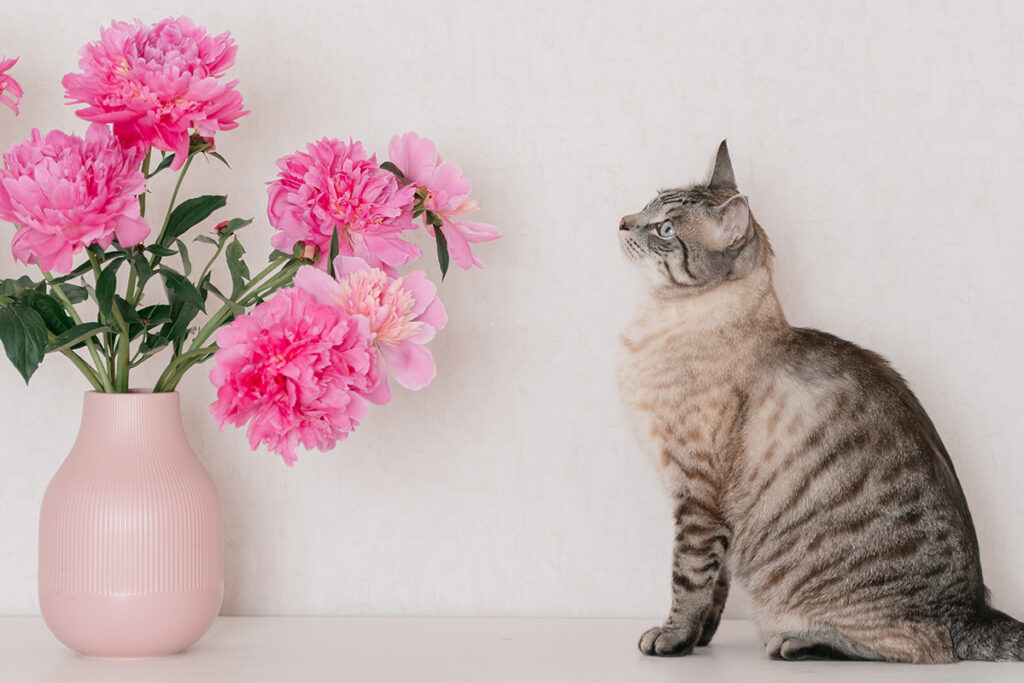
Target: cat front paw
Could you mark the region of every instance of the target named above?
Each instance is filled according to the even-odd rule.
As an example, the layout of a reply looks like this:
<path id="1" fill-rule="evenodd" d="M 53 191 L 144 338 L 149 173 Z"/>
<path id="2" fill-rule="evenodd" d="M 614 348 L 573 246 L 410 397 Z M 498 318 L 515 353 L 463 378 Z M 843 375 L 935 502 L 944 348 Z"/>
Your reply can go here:
<path id="1" fill-rule="evenodd" d="M 686 627 L 670 625 L 665 625 L 649 629 L 641 636 L 638 646 L 641 652 L 646 655 L 663 656 L 679 656 L 689 654 L 693 650 L 698 634 L 694 633 L 692 629 Z"/>

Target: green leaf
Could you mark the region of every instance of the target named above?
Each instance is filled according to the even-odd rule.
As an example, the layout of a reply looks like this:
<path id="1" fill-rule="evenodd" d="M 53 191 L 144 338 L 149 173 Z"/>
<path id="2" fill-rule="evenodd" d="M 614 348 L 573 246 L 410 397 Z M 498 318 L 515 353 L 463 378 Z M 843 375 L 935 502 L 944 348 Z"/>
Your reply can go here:
<path id="1" fill-rule="evenodd" d="M 71 304 L 76 304 L 85 301 L 88 297 L 88 292 L 86 288 L 74 285 L 64 283 L 59 286 Z"/>
<path id="2" fill-rule="evenodd" d="M 198 153 L 205 152 L 213 147 L 213 142 L 206 139 L 197 133 L 193 133 L 190 137 L 189 143 L 190 142 L 188 154 L 191 156 Z"/>
<path id="3" fill-rule="evenodd" d="M 440 267 L 443 282 L 449 267 L 449 255 L 446 238 L 444 234 L 440 229 L 436 229 L 435 234 L 437 249 L 438 262 Z"/>
<path id="4" fill-rule="evenodd" d="M 85 248 L 94 255 L 101 265 L 105 261 L 108 256 L 108 254 L 104 252 L 104 249 L 98 244 L 93 244 Z M 112 251 L 111 256 L 113 253 L 117 253 Z"/>
<path id="5" fill-rule="evenodd" d="M 116 273 L 118 269 L 123 262 L 123 259 L 116 259 L 110 263 L 101 271 L 100 275 L 97 279 L 95 290 L 95 294 L 98 307 L 105 320 L 112 320 L 112 307 L 117 283 L 116 278 Z"/>
<path id="6" fill-rule="evenodd" d="M 231 299 L 235 298 L 245 289 L 246 283 L 250 277 L 250 273 L 247 266 L 242 258 L 245 252 L 241 242 L 237 238 L 233 238 L 226 248 L 226 259 L 232 281 L 232 286 Z"/>
<path id="7" fill-rule="evenodd" d="M 136 325 L 141 327 L 142 323 L 139 314 L 128 301 L 116 294 L 114 300 L 114 305 L 122 320 L 130 326 Z"/>
<path id="8" fill-rule="evenodd" d="M 176 251 L 160 245 L 154 244 L 146 247 L 145 250 L 158 256 L 162 257 L 166 257 L 171 256 L 177 253 Z"/>
<path id="9" fill-rule="evenodd" d="M 27 276 L 22 276 L 16 279 L 11 278 L 0 280 L 0 295 L 14 298 L 24 291 L 38 289 L 41 291 L 45 288 L 45 283 L 37 283 L 33 281 Z"/>
<path id="10" fill-rule="evenodd" d="M 81 264 L 66 275 L 54 278 L 51 282 L 57 284 L 61 284 L 83 275 L 91 270 L 92 267 L 91 262 L 87 261 Z"/>
<path id="11" fill-rule="evenodd" d="M 182 262 L 184 274 L 187 278 L 191 274 L 192 266 L 188 250 L 185 244 L 179 239 L 175 240 Z"/>
<path id="12" fill-rule="evenodd" d="M 328 258 L 328 275 L 333 278 L 335 276 L 334 269 L 334 262 L 339 252 L 339 235 L 337 226 L 336 224 L 331 237 L 330 248 Z"/>
<path id="13" fill-rule="evenodd" d="M 208 155 L 213 157 L 222 162 L 226 166 L 230 169 L 230 166 L 226 160 L 222 155 L 217 152 L 213 151 L 214 152 L 207 152 Z"/>
<path id="14" fill-rule="evenodd" d="M 137 313 L 142 322 L 145 327 L 150 328 L 170 321 L 170 306 L 163 304 L 159 304 L 145 307 L 138 309 Z"/>
<path id="15" fill-rule="evenodd" d="M 279 283 L 274 291 L 291 286 L 293 282 L 294 277 L 298 270 L 304 264 L 297 262 L 292 262 L 285 265 L 279 272 L 279 275 L 275 277 L 280 279 Z"/>
<path id="16" fill-rule="evenodd" d="M 34 289 L 24 290 L 17 299 L 35 310 L 43 320 L 48 330 L 56 334 L 60 334 L 75 325 L 72 319 L 58 300 L 45 293 Z"/>
<path id="17" fill-rule="evenodd" d="M 228 298 L 222 293 L 211 283 L 207 283 L 205 288 L 226 304 L 234 317 L 244 313 L 244 307 Z"/>
<path id="18" fill-rule="evenodd" d="M 198 290 L 184 277 L 180 274 L 167 268 L 160 268 L 159 272 L 163 278 L 167 295 L 173 311 L 176 302 L 191 304 L 201 310 L 205 311 L 204 299 Z"/>
<path id="19" fill-rule="evenodd" d="M 8 357 L 27 383 L 42 361 L 47 340 L 47 329 L 42 317 L 31 307 L 19 301 L 15 301 L 9 306 L 0 308 L 0 337 Z"/>
<path id="20" fill-rule="evenodd" d="M 137 276 L 136 289 L 141 292 L 145 285 L 155 274 L 149 262 L 143 254 L 139 252 L 133 252 L 133 261 L 135 265 Z"/>
<path id="21" fill-rule="evenodd" d="M 400 169 L 393 163 L 389 161 L 387 161 L 380 164 L 380 168 L 390 172 L 404 182 L 406 181 L 406 178 Z"/>
<path id="22" fill-rule="evenodd" d="M 224 227 L 220 229 L 219 234 L 222 238 L 233 233 L 242 228 L 249 225 L 253 222 L 253 219 L 245 219 L 235 218 L 228 221 Z"/>
<path id="23" fill-rule="evenodd" d="M 178 307 L 172 306 L 171 315 L 172 321 L 164 326 L 160 332 L 160 336 L 170 341 L 175 341 L 187 333 L 189 325 L 199 312 L 200 308 L 190 303 L 179 303 Z"/>
<path id="24" fill-rule="evenodd" d="M 434 228 L 439 230 L 443 225 L 441 218 L 435 213 L 427 210 L 426 215 L 426 221 Z"/>
<path id="25" fill-rule="evenodd" d="M 215 211 L 226 206 L 226 196 L 205 195 L 184 201 L 173 209 L 168 220 L 167 227 L 160 244 L 166 247 L 190 229 L 207 218 Z"/>
<path id="26" fill-rule="evenodd" d="M 49 353 L 61 351 L 66 348 L 74 347 L 84 342 L 102 332 L 108 332 L 112 330 L 109 327 L 98 323 L 89 322 L 78 325 L 72 327 L 50 340 L 45 349 L 45 353 Z"/>
<path id="27" fill-rule="evenodd" d="M 199 235 L 194 238 L 194 241 L 205 243 L 215 246 L 219 243 L 214 239 L 206 235 Z"/>
<path id="28" fill-rule="evenodd" d="M 132 367 L 138 366 L 149 357 L 157 353 L 169 344 L 170 340 L 161 335 L 147 334 L 143 340 L 139 345 L 137 358 L 132 361 Z"/>
<path id="29" fill-rule="evenodd" d="M 146 177 L 151 178 L 161 171 L 166 169 L 173 163 L 175 156 L 172 152 L 171 154 L 165 154 L 158 166 Z"/>

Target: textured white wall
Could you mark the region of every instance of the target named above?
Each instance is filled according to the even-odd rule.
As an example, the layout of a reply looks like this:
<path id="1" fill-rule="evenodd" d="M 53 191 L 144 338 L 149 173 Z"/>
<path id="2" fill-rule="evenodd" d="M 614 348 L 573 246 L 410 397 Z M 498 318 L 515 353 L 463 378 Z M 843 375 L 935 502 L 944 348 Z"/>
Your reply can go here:
<path id="1" fill-rule="evenodd" d="M 354 137 L 383 152 L 391 134 L 413 129 L 429 137 L 474 180 L 482 219 L 501 226 L 506 239 L 479 248 L 485 272 L 453 272 L 441 290 L 452 321 L 432 345 L 440 369 L 436 382 L 420 394 L 400 391 L 333 454 L 304 454 L 292 471 L 271 454 L 250 452 L 240 431 L 219 432 L 205 411 L 214 394 L 202 370 L 181 385 L 187 431 L 223 492 L 227 527 L 227 614 L 643 615 L 660 618 L 668 608 L 670 507 L 624 426 L 612 379 L 618 332 L 628 318 L 640 284 L 617 250 L 616 220 L 642 206 L 657 188 L 703 177 L 718 141 L 728 136 L 739 182 L 776 247 L 778 290 L 792 322 L 826 329 L 884 353 L 907 376 L 935 420 L 953 456 L 977 522 L 987 579 L 1000 605 L 1024 618 L 1022 451 L 1024 295 L 1019 274 L 1024 240 L 1018 196 L 1024 177 L 1024 6 L 1014 3 L 777 3 L 407 2 L 1 2 L 0 52 L 22 56 L 16 72 L 27 92 L 19 119 L 0 109 L 0 148 L 26 137 L 31 127 L 85 130 L 62 101 L 61 76 L 76 67 L 76 51 L 113 18 L 154 20 L 183 12 L 214 31 L 231 30 L 240 45 L 235 75 L 252 115 L 217 141 L 234 170 L 197 167 L 184 192 L 225 191 L 233 212 L 259 219 L 247 239 L 252 264 L 262 261 L 267 236 L 264 182 L 274 177 L 274 160 L 318 136 Z M 49 359 L 28 389 L 7 363 L 0 364 L 0 614 L 34 614 L 37 513 L 44 487 L 74 440 L 84 383 L 59 359 Z M 0 273 L 23 272 L 3 248 Z"/>

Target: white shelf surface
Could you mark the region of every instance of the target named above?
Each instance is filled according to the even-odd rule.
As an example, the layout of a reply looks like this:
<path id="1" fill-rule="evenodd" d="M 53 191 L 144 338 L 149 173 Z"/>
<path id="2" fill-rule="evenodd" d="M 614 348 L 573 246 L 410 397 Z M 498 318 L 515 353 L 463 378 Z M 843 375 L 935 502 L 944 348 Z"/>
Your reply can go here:
<path id="1" fill-rule="evenodd" d="M 456 682 L 491 683 L 605 682 L 628 683 L 701 681 L 759 683 L 824 680 L 828 683 L 878 681 L 1024 681 L 1024 663 L 963 663 L 935 666 L 820 661 L 788 662 L 768 660 L 751 622 L 724 621 L 712 644 L 687 657 L 659 658 L 641 656 L 634 643 L 651 621 L 631 619 L 556 619 L 221 617 L 201 641 L 184 653 L 158 659 L 123 661 L 84 659 L 54 640 L 39 617 L 0 617 L 0 681 L 7 683 L 46 683 L 281 682 L 291 683 Z"/>

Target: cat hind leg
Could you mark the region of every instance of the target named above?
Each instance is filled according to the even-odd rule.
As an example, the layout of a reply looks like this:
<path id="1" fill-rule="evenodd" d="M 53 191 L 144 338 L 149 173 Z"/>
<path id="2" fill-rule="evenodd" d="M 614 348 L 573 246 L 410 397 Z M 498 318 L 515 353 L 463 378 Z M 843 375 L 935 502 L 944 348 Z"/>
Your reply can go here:
<path id="1" fill-rule="evenodd" d="M 772 659 L 792 660 L 815 659 L 866 660 L 880 660 L 884 658 L 870 648 L 833 631 L 825 629 L 777 633 L 768 638 L 765 651 Z"/>

